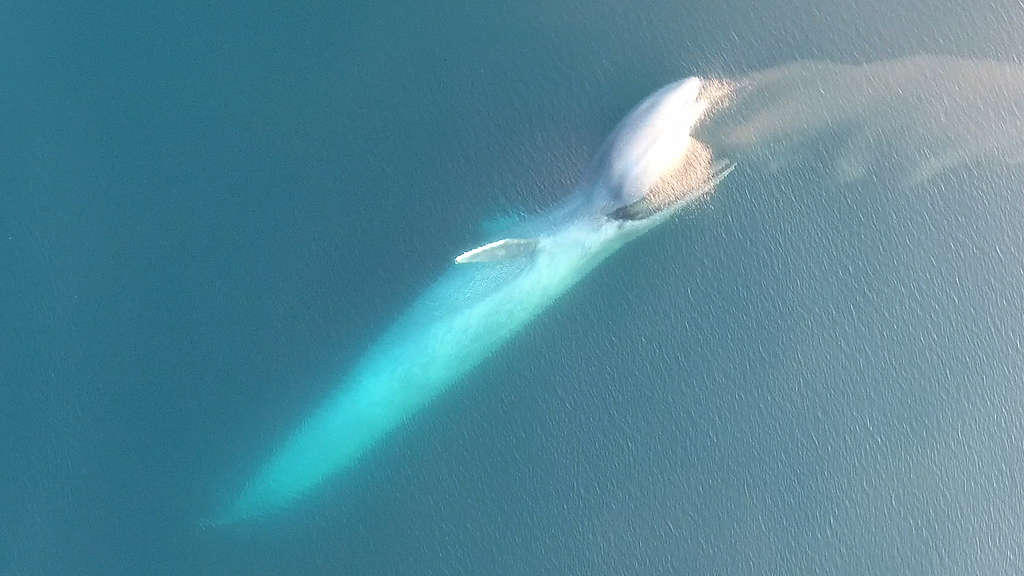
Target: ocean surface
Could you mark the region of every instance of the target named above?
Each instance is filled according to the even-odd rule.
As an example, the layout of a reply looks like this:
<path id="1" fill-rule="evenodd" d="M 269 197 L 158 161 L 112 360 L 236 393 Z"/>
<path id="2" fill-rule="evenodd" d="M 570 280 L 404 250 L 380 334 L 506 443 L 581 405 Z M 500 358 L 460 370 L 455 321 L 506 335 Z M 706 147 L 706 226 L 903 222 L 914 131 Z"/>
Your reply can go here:
<path id="1" fill-rule="evenodd" d="M 673 2 L 421 3 L 13 2 L 0 7 L 0 437 L 0 575 L 653 574 L 1022 574 L 1024 563 L 1024 9 L 1019 2 Z M 225 527 L 202 523 L 329 393 L 371 344 L 461 252 L 478 245 L 490 223 L 537 212 L 564 198 L 617 120 L 657 87 L 693 74 L 730 79 L 750 89 L 701 136 L 738 166 L 710 199 L 620 250 L 451 390 L 404 424 L 348 471 L 285 512 Z"/>

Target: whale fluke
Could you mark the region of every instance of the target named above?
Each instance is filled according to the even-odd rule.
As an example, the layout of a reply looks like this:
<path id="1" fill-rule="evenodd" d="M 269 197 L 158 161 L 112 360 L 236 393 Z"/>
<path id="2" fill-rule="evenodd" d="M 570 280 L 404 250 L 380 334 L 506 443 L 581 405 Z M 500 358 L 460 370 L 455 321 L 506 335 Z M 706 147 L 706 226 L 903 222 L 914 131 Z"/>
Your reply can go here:
<path id="1" fill-rule="evenodd" d="M 463 253 L 455 258 L 455 263 L 494 262 L 508 260 L 528 255 L 533 252 L 538 242 L 536 238 L 507 238 L 486 244 Z"/>

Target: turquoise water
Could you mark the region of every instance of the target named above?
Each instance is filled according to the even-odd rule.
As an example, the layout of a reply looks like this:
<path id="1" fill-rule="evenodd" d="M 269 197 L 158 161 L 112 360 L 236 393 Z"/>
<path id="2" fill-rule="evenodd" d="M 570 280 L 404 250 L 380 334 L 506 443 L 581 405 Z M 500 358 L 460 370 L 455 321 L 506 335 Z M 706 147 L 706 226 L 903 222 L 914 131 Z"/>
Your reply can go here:
<path id="1" fill-rule="evenodd" d="M 1021 572 L 1022 310 L 1024 278 L 1017 58 L 1023 46 L 1019 4 L 850 6 L 808 3 L 689 7 L 676 3 L 447 6 L 300 5 L 12 4 L 4 11 L 5 78 L 0 233 L 5 279 L 0 285 L 2 427 L 0 574 L 444 574 L 801 573 L 1012 574 Z M 738 169 L 706 204 L 619 251 L 453 390 L 405 425 L 354 469 L 294 509 L 268 519 L 230 528 L 201 529 L 198 521 L 238 488 L 269 450 L 315 407 L 393 319 L 496 219 L 541 210 L 563 196 L 617 120 L 652 89 L 694 73 L 760 80 L 734 111 L 707 127 L 707 140 L 737 159 Z M 754 73 L 808 58 L 856 65 L 918 54 L 1005 62 L 1006 68 L 940 58 L 890 68 L 817 69 L 807 82 Z M 742 136 L 759 117 L 779 128 Z"/>

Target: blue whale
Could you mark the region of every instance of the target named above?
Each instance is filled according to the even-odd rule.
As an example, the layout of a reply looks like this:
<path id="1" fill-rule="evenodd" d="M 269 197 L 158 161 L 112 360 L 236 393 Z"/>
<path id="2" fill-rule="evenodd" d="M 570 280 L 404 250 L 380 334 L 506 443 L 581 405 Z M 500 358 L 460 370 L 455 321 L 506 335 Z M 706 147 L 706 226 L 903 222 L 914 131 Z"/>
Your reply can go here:
<path id="1" fill-rule="evenodd" d="M 231 523 L 280 511 L 306 497 L 328 479 L 352 467 L 387 434 L 495 352 L 519 330 L 618 248 L 670 218 L 674 213 L 709 193 L 733 168 L 726 160 L 714 158 L 709 147 L 692 136 L 693 130 L 727 93 L 726 86 L 690 77 L 662 88 L 639 104 L 614 130 L 584 173 L 574 192 L 552 209 L 512 228 L 509 234 L 458 255 L 447 271 L 412 304 L 340 381 L 335 391 L 270 455 L 241 490 L 219 513 L 213 523 Z"/>

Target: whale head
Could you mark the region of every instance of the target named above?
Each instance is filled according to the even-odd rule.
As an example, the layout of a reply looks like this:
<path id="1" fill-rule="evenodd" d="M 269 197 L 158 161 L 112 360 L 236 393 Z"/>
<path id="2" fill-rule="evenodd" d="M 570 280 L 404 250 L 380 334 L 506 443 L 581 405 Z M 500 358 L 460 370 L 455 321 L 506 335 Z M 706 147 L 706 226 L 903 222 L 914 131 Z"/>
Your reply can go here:
<path id="1" fill-rule="evenodd" d="M 696 125 L 726 95 L 726 87 L 692 77 L 667 85 L 643 101 L 627 115 L 607 139 L 582 178 L 580 187 L 589 191 L 597 211 L 616 220 L 638 221 L 692 202 L 710 189 L 724 174 L 727 163 L 716 161 L 708 147 L 691 135 Z"/>
<path id="2" fill-rule="evenodd" d="M 584 222 L 608 232 L 597 244 L 614 248 L 654 227 L 682 207 L 700 198 L 714 188 L 733 168 L 732 163 L 714 158 L 710 148 L 692 136 L 693 130 L 705 116 L 727 100 L 729 89 L 727 85 L 691 77 L 666 86 L 643 101 L 626 116 L 607 139 L 585 172 L 574 193 L 559 207 L 538 219 L 539 234 L 504 238 L 480 246 L 456 256 L 456 263 L 505 261 L 534 254 L 539 249 L 552 244 L 541 241 L 544 236 L 552 236 L 551 230 L 561 230 L 567 222 Z"/>

